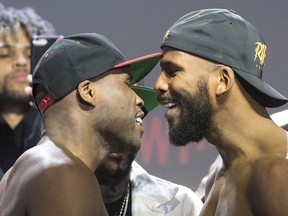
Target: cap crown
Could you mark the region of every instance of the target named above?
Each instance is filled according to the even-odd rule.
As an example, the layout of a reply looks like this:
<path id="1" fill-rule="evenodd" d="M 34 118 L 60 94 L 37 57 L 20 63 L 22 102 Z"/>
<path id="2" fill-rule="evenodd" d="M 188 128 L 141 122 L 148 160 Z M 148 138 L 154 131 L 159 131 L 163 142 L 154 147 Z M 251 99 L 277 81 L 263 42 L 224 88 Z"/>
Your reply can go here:
<path id="1" fill-rule="evenodd" d="M 252 74 L 260 78 L 262 77 L 262 70 L 264 66 L 266 53 L 266 46 L 263 38 L 251 24 L 233 11 L 224 9 L 207 9 L 189 13 L 178 20 L 167 32 L 162 43 L 161 47 L 166 46 L 175 46 L 179 49 L 205 58 Z"/>
<path id="2" fill-rule="evenodd" d="M 102 35 L 94 33 L 82 33 L 58 39 L 47 51 L 41 58 L 35 68 L 33 75 L 33 87 L 36 84 L 41 84 L 56 101 L 60 99 L 75 89 L 79 83 L 87 79 L 90 79 L 102 74 L 111 69 L 117 64 L 126 61 L 126 58 L 119 50 L 109 39 Z"/>

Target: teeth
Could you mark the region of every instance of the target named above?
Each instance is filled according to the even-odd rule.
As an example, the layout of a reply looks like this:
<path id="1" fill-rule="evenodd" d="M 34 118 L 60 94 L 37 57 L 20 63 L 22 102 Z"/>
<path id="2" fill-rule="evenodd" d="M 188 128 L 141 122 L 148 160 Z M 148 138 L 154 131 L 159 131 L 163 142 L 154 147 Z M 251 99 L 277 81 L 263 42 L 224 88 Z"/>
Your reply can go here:
<path id="1" fill-rule="evenodd" d="M 137 123 L 141 125 L 142 124 L 142 120 L 141 117 L 137 117 L 136 120 Z"/>
<path id="2" fill-rule="evenodd" d="M 174 108 L 172 107 L 176 106 L 176 103 L 170 103 L 166 104 L 162 107 L 169 109 Z"/>

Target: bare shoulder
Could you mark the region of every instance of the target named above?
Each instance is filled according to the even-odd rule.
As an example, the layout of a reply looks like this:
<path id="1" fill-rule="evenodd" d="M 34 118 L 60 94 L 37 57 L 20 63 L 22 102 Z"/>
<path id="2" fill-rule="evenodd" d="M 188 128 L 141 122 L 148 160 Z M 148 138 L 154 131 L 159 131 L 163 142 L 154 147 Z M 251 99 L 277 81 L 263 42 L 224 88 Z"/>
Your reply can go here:
<path id="1" fill-rule="evenodd" d="M 288 201 L 288 160 L 285 158 L 276 157 L 266 157 L 258 160 L 254 164 L 250 178 L 248 182 L 247 190 L 248 200 L 250 201 L 252 209 L 255 215 L 271 215 L 275 216 L 280 215 L 288 215 L 288 208 L 286 204 Z"/>
<path id="2" fill-rule="evenodd" d="M 47 212 L 52 211 L 48 215 L 105 215 L 106 211 L 102 200 L 100 188 L 97 180 L 93 172 L 78 158 L 68 154 L 65 152 L 59 152 L 59 156 L 62 155 L 61 157 L 54 161 L 55 158 L 51 161 L 44 163 L 40 170 L 42 170 L 29 184 L 30 191 L 33 196 L 30 196 L 29 205 L 36 213 L 41 210 L 40 206 L 47 208 L 47 206 L 52 207 Z"/>
<path id="3" fill-rule="evenodd" d="M 10 200 L 13 198 L 13 194 L 18 193 L 16 203 L 21 203 L 24 209 L 32 215 L 92 215 L 105 215 L 106 211 L 102 200 L 99 185 L 94 174 L 81 160 L 65 150 L 52 146 L 42 145 L 34 148 L 24 153 L 15 164 L 15 165 L 10 171 L 6 184 L 6 191 L 10 191 L 5 199 Z"/>
<path id="4" fill-rule="evenodd" d="M 273 157 L 264 157 L 256 161 L 254 165 L 252 170 L 251 181 L 255 181 L 258 183 L 257 184 L 273 182 L 276 180 L 280 183 L 281 182 L 287 182 L 288 174 L 288 159 L 275 156 Z"/>

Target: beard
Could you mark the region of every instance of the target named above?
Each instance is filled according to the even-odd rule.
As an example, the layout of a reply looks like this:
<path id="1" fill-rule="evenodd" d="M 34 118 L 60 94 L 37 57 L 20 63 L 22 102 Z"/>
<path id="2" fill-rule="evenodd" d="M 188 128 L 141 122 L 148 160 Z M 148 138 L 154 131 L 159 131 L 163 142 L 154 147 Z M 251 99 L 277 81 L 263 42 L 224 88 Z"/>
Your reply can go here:
<path id="1" fill-rule="evenodd" d="M 0 94 L 0 98 L 1 104 L 5 105 L 21 107 L 29 107 L 29 96 L 24 94 L 24 90 L 23 88 L 23 93 L 18 91 L 14 89 L 7 89 L 9 88 L 5 85 L 2 89 Z M 1 105 L 0 107 L 2 107 Z"/>
<path id="2" fill-rule="evenodd" d="M 184 146 L 191 142 L 198 142 L 204 138 L 207 134 L 212 124 L 212 105 L 210 100 L 208 87 L 207 80 L 204 78 L 197 83 L 197 92 L 193 95 L 188 94 L 180 96 L 179 94 L 172 96 L 181 107 L 180 119 L 178 124 L 174 126 L 170 126 L 169 135 L 170 143 L 176 146 Z"/>

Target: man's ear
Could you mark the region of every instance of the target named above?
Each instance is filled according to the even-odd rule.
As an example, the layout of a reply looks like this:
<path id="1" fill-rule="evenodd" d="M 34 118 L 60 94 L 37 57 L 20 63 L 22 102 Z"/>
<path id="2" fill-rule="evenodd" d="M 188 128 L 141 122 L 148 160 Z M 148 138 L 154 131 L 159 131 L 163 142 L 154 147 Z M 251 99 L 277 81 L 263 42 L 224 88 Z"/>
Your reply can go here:
<path id="1" fill-rule="evenodd" d="M 216 95 L 219 96 L 226 93 L 227 92 L 231 89 L 235 81 L 235 76 L 234 72 L 230 67 L 226 66 L 222 66 L 220 67 L 219 67 L 216 74 L 217 74 L 217 78 L 218 82 L 216 88 Z"/>
<path id="2" fill-rule="evenodd" d="M 84 80 L 79 84 L 77 88 L 80 99 L 84 101 L 84 102 L 93 106 L 95 106 L 95 98 L 96 94 L 95 93 L 95 89 L 93 88 L 93 84 L 92 82 L 88 80 Z"/>

